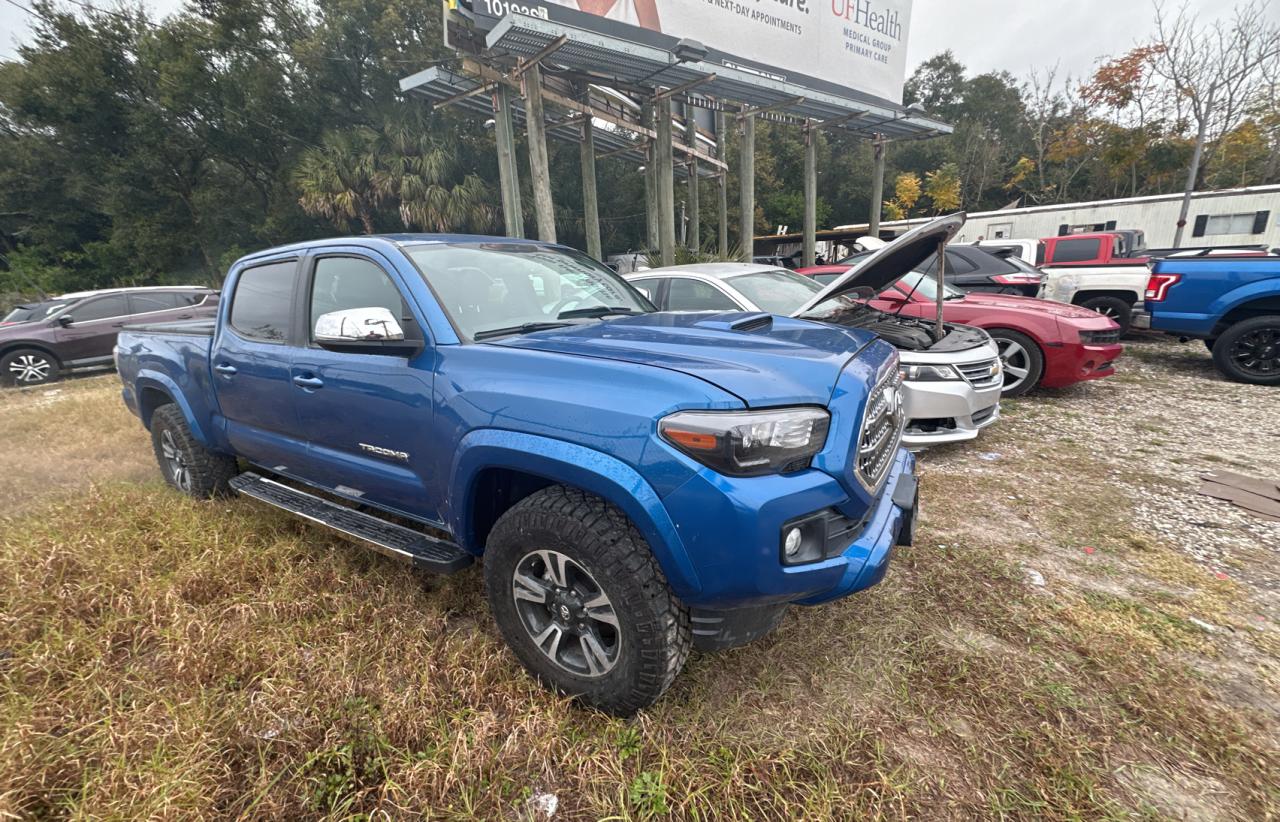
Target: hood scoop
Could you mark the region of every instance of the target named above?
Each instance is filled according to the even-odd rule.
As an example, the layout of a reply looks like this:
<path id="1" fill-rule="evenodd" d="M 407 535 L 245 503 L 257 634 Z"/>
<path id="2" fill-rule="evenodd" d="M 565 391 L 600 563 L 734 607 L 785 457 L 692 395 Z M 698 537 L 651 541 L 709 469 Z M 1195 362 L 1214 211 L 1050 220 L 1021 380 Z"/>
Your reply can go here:
<path id="1" fill-rule="evenodd" d="M 746 333 L 771 329 L 773 324 L 772 315 L 761 312 L 753 312 L 744 314 L 718 315 L 714 318 L 710 318 L 694 323 L 695 327 L 711 330 L 741 332 Z"/>

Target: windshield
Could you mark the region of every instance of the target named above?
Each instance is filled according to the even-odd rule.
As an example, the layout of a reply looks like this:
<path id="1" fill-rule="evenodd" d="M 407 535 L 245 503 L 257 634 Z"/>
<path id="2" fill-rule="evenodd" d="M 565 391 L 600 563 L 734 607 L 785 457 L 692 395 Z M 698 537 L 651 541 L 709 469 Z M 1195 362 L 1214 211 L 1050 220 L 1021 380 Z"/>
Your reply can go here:
<path id="1" fill-rule="evenodd" d="M 787 315 L 797 310 L 822 290 L 822 286 L 805 276 L 783 269 L 761 271 L 730 277 L 727 281 L 730 285 L 763 311 L 773 314 Z"/>
<path id="2" fill-rule="evenodd" d="M 7 324 L 36 321 L 46 318 L 62 308 L 69 303 L 63 302 L 44 302 L 35 304 L 21 305 L 16 307 L 3 318 L 0 322 Z"/>
<path id="3" fill-rule="evenodd" d="M 937 285 L 935 277 L 918 272 L 912 272 L 898 281 L 893 287 L 905 294 L 911 293 L 928 301 L 934 301 L 937 297 Z M 943 300 L 958 299 L 964 296 L 963 291 L 944 283 Z"/>
<path id="4" fill-rule="evenodd" d="M 520 243 L 433 243 L 405 249 L 438 298 L 460 335 L 469 340 L 497 335 L 504 331 L 515 333 L 596 320 L 608 314 L 646 313 L 655 310 L 650 302 L 610 269 L 578 252 Z"/>

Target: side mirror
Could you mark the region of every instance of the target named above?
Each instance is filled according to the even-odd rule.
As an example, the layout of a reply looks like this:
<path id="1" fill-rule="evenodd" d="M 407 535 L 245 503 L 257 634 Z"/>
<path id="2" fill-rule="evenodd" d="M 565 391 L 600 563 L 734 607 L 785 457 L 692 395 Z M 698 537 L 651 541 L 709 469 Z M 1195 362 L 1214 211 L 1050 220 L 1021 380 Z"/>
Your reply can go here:
<path id="1" fill-rule="evenodd" d="M 411 356 L 422 350 L 424 344 L 420 338 L 408 339 L 399 321 L 393 313 L 384 307 L 362 307 L 326 313 L 317 318 L 314 330 L 315 343 L 326 349 L 354 353 L 359 352 Z"/>
<path id="2" fill-rule="evenodd" d="M 317 318 L 314 336 L 317 343 L 342 344 L 356 342 L 402 342 L 405 338 L 404 332 L 395 316 L 388 309 L 381 307 L 363 307 L 326 313 Z"/>
<path id="3" fill-rule="evenodd" d="M 57 318 L 57 323 L 63 327 L 69 327 L 73 324 L 74 320 L 73 316 L 67 315 L 63 315 Z"/>

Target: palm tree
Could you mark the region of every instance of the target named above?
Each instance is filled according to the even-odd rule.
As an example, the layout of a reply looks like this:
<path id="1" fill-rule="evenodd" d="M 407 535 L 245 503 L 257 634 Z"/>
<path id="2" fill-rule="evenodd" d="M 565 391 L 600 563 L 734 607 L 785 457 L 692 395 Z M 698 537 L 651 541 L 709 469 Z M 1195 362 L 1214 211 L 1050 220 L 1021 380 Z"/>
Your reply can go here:
<path id="1" fill-rule="evenodd" d="M 374 234 L 374 217 L 385 196 L 383 190 L 376 182 L 379 134 L 368 127 L 361 126 L 352 129 L 327 132 L 321 137 L 321 146 L 307 149 L 302 155 L 293 176 L 301 194 L 299 202 L 305 213 L 330 220 L 341 230 L 347 230 L 350 219 L 358 219 L 365 234 Z"/>
<path id="2" fill-rule="evenodd" d="M 299 202 L 306 213 L 330 220 L 341 230 L 346 230 L 350 220 L 358 219 L 367 235 L 374 232 L 375 216 L 384 204 L 394 204 L 405 228 L 444 231 L 467 229 L 483 231 L 493 224 L 495 213 L 489 188 L 476 174 L 463 174 L 454 147 L 431 136 L 431 124 L 418 110 L 400 106 L 384 114 L 380 130 L 364 126 L 324 133 L 320 146 L 304 151 L 293 178 L 301 193 Z"/>

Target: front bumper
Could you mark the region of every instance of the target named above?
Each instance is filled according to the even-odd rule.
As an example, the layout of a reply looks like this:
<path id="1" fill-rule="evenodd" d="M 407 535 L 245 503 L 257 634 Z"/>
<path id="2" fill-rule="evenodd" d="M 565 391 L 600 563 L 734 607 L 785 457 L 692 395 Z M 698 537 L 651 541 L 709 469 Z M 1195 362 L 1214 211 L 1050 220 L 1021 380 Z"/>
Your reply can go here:
<path id="1" fill-rule="evenodd" d="M 1115 373 L 1114 363 L 1125 351 L 1122 343 L 1096 345 L 1076 343 L 1046 348 L 1045 370 L 1040 383 L 1043 387 L 1054 388 L 1067 386 L 1079 382 L 1107 377 Z"/>
<path id="2" fill-rule="evenodd" d="M 934 382 L 910 381 L 904 383 L 905 392 L 904 405 L 907 421 L 902 443 L 906 447 L 916 450 L 935 445 L 974 439 L 980 430 L 999 420 L 999 402 L 1002 386 L 998 384 L 990 388 L 976 389 L 964 379 Z"/>
<path id="3" fill-rule="evenodd" d="M 663 501 L 672 521 L 679 524 L 680 538 L 701 582 L 701 591 L 685 600 L 692 608 L 721 610 L 786 603 L 815 604 L 843 597 L 876 584 L 885 574 L 893 547 L 912 538 L 917 496 L 914 455 L 901 448 L 869 511 L 851 499 L 838 480 L 816 468 L 793 475 L 749 478 L 729 478 L 704 470 L 666 496 Z M 783 565 L 779 545 L 785 523 L 828 509 L 854 521 L 846 542 L 824 559 L 799 565 Z"/>

